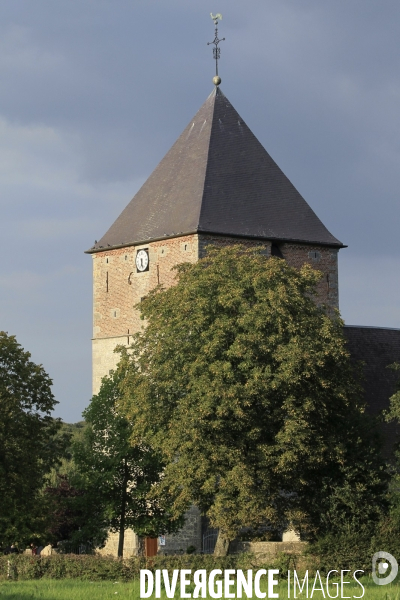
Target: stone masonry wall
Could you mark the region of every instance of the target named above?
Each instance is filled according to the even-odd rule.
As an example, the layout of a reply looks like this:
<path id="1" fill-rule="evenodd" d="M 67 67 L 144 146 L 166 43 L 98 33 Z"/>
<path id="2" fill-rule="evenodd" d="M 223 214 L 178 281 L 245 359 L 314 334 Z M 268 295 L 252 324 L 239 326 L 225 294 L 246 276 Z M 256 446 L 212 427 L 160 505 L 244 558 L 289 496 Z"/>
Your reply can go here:
<path id="1" fill-rule="evenodd" d="M 319 304 L 326 304 L 333 309 L 339 308 L 338 285 L 338 249 L 324 246 L 289 243 L 280 243 L 278 246 L 285 260 L 293 267 L 299 268 L 306 263 L 310 264 L 315 270 L 321 271 L 322 275 L 321 279 L 317 286 L 317 296 Z M 268 241 L 252 240 L 240 240 L 234 238 L 206 235 L 199 235 L 199 257 L 204 257 L 207 245 L 225 246 L 239 243 L 249 247 L 259 246 L 265 248 L 270 256 L 272 243 Z"/>
<path id="2" fill-rule="evenodd" d="M 185 515 L 185 523 L 183 528 L 176 534 L 165 535 L 165 546 L 159 546 L 159 552 L 166 554 L 185 553 L 188 547 L 193 546 L 196 548 L 196 552 L 202 552 L 202 539 L 201 516 L 199 509 L 193 505 Z"/>
<path id="3" fill-rule="evenodd" d="M 139 549 L 139 543 L 138 536 L 134 533 L 132 529 L 126 529 L 124 539 L 123 554 L 124 558 L 138 555 Z M 118 549 L 119 533 L 109 533 L 105 546 L 101 549 L 97 549 L 97 553 L 104 556 L 109 555 L 117 557 L 118 555 Z"/>
<path id="4" fill-rule="evenodd" d="M 171 269 L 174 265 L 185 262 L 195 262 L 198 257 L 198 237 L 193 235 L 160 241 L 138 246 L 100 252 L 93 255 L 93 342 L 92 346 L 93 356 L 93 394 L 98 393 L 101 382 L 101 378 L 114 368 L 118 360 L 118 355 L 113 352 L 117 344 L 128 345 L 132 334 L 140 330 L 143 324 L 135 307 L 158 283 L 167 288 L 174 284 L 175 272 Z M 137 272 L 135 262 L 137 251 L 141 249 L 149 249 L 149 270 L 141 273 Z"/>
<path id="5" fill-rule="evenodd" d="M 271 242 L 202 235 L 185 236 L 114 250 L 107 250 L 93 254 L 93 393 L 97 393 L 101 383 L 101 378 L 114 368 L 118 360 L 118 355 L 113 352 L 117 344 L 128 345 L 132 334 L 140 330 L 143 324 L 135 307 L 148 292 L 159 284 L 167 288 L 174 284 L 175 272 L 171 269 L 174 265 L 184 262 L 196 262 L 198 258 L 204 256 L 207 245 L 211 244 L 219 246 L 241 243 L 249 247 L 262 246 L 271 254 Z M 323 273 L 317 289 L 319 303 L 325 303 L 333 308 L 338 308 L 338 277 L 337 250 L 323 246 L 282 243 L 278 247 L 290 265 L 299 268 L 307 262 Z M 137 273 L 135 262 L 136 254 L 139 249 L 149 249 L 149 271 Z"/>
<path id="6" fill-rule="evenodd" d="M 288 244 L 280 244 L 280 249 L 284 257 L 291 266 L 299 268 L 306 263 L 310 264 L 314 269 L 322 272 L 322 276 L 317 286 L 317 293 L 318 303 L 325 304 L 334 309 L 339 309 L 338 276 L 338 250 L 331 248 L 315 245 Z"/>

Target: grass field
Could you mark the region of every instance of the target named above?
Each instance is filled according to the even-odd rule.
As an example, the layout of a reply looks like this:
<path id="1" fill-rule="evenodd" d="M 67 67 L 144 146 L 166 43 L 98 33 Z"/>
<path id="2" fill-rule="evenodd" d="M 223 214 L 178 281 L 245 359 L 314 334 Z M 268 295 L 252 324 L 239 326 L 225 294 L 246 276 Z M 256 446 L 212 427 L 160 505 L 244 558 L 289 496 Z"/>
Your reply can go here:
<path id="1" fill-rule="evenodd" d="M 83 600 L 124 599 L 139 600 L 139 589 L 138 582 L 131 583 L 105 582 L 90 582 L 71 579 L 58 580 L 42 579 L 36 580 L 10 582 L 6 581 L 0 582 L 0 600 Z M 400 600 L 400 585 L 375 586 L 370 580 L 364 580 L 365 591 L 364 600 Z M 347 586 L 346 594 L 349 598 L 360 596 L 360 587 Z M 286 582 L 282 582 L 279 586 L 279 598 L 284 600 L 288 598 Z M 316 591 L 312 597 L 317 600 L 324 598 L 322 592 Z M 306 594 L 301 594 L 298 598 L 307 598 Z M 179 594 L 174 597 L 178 600 Z"/>
<path id="2" fill-rule="evenodd" d="M 45 600 L 100 600 L 113 598 L 116 599 L 137 599 L 139 596 L 139 587 L 133 583 L 97 582 L 90 583 L 90 582 L 71 579 L 58 580 L 46 579 L 10 582 L 0 582 L 0 600 L 34 600 L 38 599 Z"/>

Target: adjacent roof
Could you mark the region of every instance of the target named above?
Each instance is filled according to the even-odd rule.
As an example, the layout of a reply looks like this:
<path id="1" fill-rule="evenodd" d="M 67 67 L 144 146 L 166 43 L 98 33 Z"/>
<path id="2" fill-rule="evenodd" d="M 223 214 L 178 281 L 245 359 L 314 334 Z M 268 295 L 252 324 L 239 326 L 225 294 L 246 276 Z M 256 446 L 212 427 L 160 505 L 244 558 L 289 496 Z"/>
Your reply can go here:
<path id="1" fill-rule="evenodd" d="M 344 332 L 352 358 L 357 363 L 361 362 L 364 376 L 363 384 L 365 401 L 369 412 L 373 415 L 377 415 L 384 409 L 389 409 L 389 398 L 396 392 L 396 384 L 399 378 L 399 373 L 387 368 L 387 367 L 395 362 L 400 363 L 400 329 L 356 326 L 345 326 Z M 390 456 L 400 431 L 398 426 L 393 423 L 381 423 L 380 427 L 383 434 L 384 447 L 386 455 Z"/>
<path id="2" fill-rule="evenodd" d="M 219 88 L 215 88 L 196 115 L 135 196 L 106 233 L 88 253 L 99 251 L 107 247 L 124 246 L 182 234 L 198 232 L 264 239 L 313 243 L 339 247 L 344 247 L 326 228 L 296 189 L 256 138 Z"/>

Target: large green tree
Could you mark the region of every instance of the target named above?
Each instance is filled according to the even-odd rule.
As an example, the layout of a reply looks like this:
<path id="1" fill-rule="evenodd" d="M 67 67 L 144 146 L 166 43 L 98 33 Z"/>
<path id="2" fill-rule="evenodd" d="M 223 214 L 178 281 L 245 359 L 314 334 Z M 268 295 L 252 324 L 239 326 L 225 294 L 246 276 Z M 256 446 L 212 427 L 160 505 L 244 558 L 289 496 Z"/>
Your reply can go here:
<path id="1" fill-rule="evenodd" d="M 156 537 L 160 534 L 175 531 L 183 524 L 179 514 L 172 519 L 166 499 L 149 498 L 149 492 L 159 484 L 164 466 L 160 459 L 160 454 L 142 443 L 132 443 L 132 424 L 119 410 L 121 394 L 119 385 L 124 372 L 120 370 L 103 379 L 99 393 L 93 397 L 89 406 L 83 413 L 87 426 L 83 434 L 83 441 L 74 443 L 73 458 L 80 475 L 72 479 L 76 487 L 81 489 L 83 493 L 75 498 L 75 510 L 81 512 L 82 520 L 80 531 L 75 533 L 74 539 L 81 541 L 91 540 L 95 543 L 103 542 L 109 531 L 119 532 L 118 556 L 123 556 L 124 537 L 126 528 L 133 528 L 138 535 Z"/>
<path id="2" fill-rule="evenodd" d="M 355 381 L 338 314 L 332 315 L 316 303 L 315 288 L 321 275 L 306 264 L 298 271 L 279 258 L 267 258 L 257 249 L 247 249 L 239 245 L 222 249 L 211 249 L 205 258 L 196 263 L 177 266 L 177 284 L 166 290 L 157 287 L 139 306 L 145 325 L 136 338 L 130 351 L 123 353 L 122 367 L 127 370 L 124 386 L 124 408 L 134 424 L 134 439 L 141 438 L 160 452 L 166 464 L 159 492 L 174 499 L 174 508 L 179 514 L 192 503 L 198 505 L 220 531 L 225 548 L 244 526 L 254 532 L 265 526 L 281 530 L 290 524 L 298 530 L 311 533 L 332 527 L 338 514 L 350 514 L 356 504 L 359 519 L 376 518 L 385 484 L 384 470 L 364 419 L 360 387 Z"/>
<path id="3" fill-rule="evenodd" d="M 53 466 L 58 463 L 66 444 L 65 436 L 56 435 L 61 426 L 60 420 L 51 417 L 51 413 L 57 403 L 51 391 L 51 380 L 41 365 L 37 365 L 30 360 L 30 353 L 23 350 L 14 337 L 4 332 L 0 332 L 0 538 L 4 544 L 16 541 L 25 541 L 43 527 L 43 518 L 40 495 L 47 476 Z"/>

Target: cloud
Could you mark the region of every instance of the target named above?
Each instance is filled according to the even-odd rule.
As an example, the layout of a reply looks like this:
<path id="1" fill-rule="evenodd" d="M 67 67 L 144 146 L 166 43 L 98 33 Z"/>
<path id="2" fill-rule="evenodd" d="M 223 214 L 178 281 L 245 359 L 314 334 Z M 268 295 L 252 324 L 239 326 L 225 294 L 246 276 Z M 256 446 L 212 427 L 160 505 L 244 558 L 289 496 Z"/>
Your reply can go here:
<path id="1" fill-rule="evenodd" d="M 79 137 L 46 125 L 13 123 L 4 118 L 0 118 L 0 177 L 2 186 L 22 185 L 27 182 L 31 186 L 54 190 L 58 190 L 73 178 L 75 178 L 79 168 Z"/>
<path id="2" fill-rule="evenodd" d="M 91 226 L 97 223 L 99 228 L 105 213 L 107 219 L 109 208 L 112 214 L 124 207 L 143 182 L 143 179 L 130 179 L 121 181 L 93 182 L 84 178 L 83 167 L 85 156 L 80 137 L 62 129 L 49 126 L 32 124 L 28 125 L 14 124 L 0 117 L 0 184 L 1 188 L 0 205 L 3 211 L 4 222 L 8 222 L 19 235 L 45 238 L 66 235 L 90 230 Z"/>
<path id="3" fill-rule="evenodd" d="M 55 74 L 66 68 L 66 62 L 61 52 L 49 52 L 35 44 L 31 34 L 32 30 L 29 27 L 17 24 L 11 24 L 7 27 L 3 28 L 3 33 L 0 40 L 0 71 L 4 76 L 7 72 L 14 78 L 19 75 L 24 75 L 29 72 L 30 76 L 37 77 L 45 73 L 51 73 Z"/>
<path id="4" fill-rule="evenodd" d="M 79 276 L 79 269 L 71 265 L 64 265 L 59 268 L 49 272 L 33 271 L 25 270 L 8 272 L 6 275 L 0 274 L 0 287 L 4 301 L 9 291 L 19 296 L 25 305 L 32 307 L 33 302 L 39 300 L 43 302 L 44 298 L 48 304 L 48 291 L 50 287 L 56 286 L 67 278 L 72 279 Z"/>
<path id="5" fill-rule="evenodd" d="M 400 4 L 395 0 L 376 3 L 361 0 L 326 2 L 319 0 L 252 0 L 251 5 L 224 0 L 210 7 L 184 0 L 58 0 L 14 0 L 1 6 L 0 37 L 0 200 L 2 231 L 0 239 L 0 291 L 1 327 L 17 334 L 21 342 L 49 370 L 62 403 L 58 412 L 68 419 L 78 419 L 90 393 L 91 259 L 82 252 L 102 236 L 179 135 L 211 91 L 214 66 L 211 48 L 205 44 L 214 36 L 209 12 L 223 12 L 220 34 L 227 39 L 221 46 L 222 89 L 246 122 L 333 234 L 350 246 L 340 253 L 340 295 L 346 323 L 399 326 L 398 301 L 400 190 L 400 96 L 398 40 L 400 36 Z"/>
<path id="6" fill-rule="evenodd" d="M 347 325 L 358 325 L 400 328 L 400 277 L 399 262 L 397 258 L 392 256 L 383 256 L 373 259 L 360 256 L 341 256 L 339 262 L 339 293 L 341 314 Z"/>

